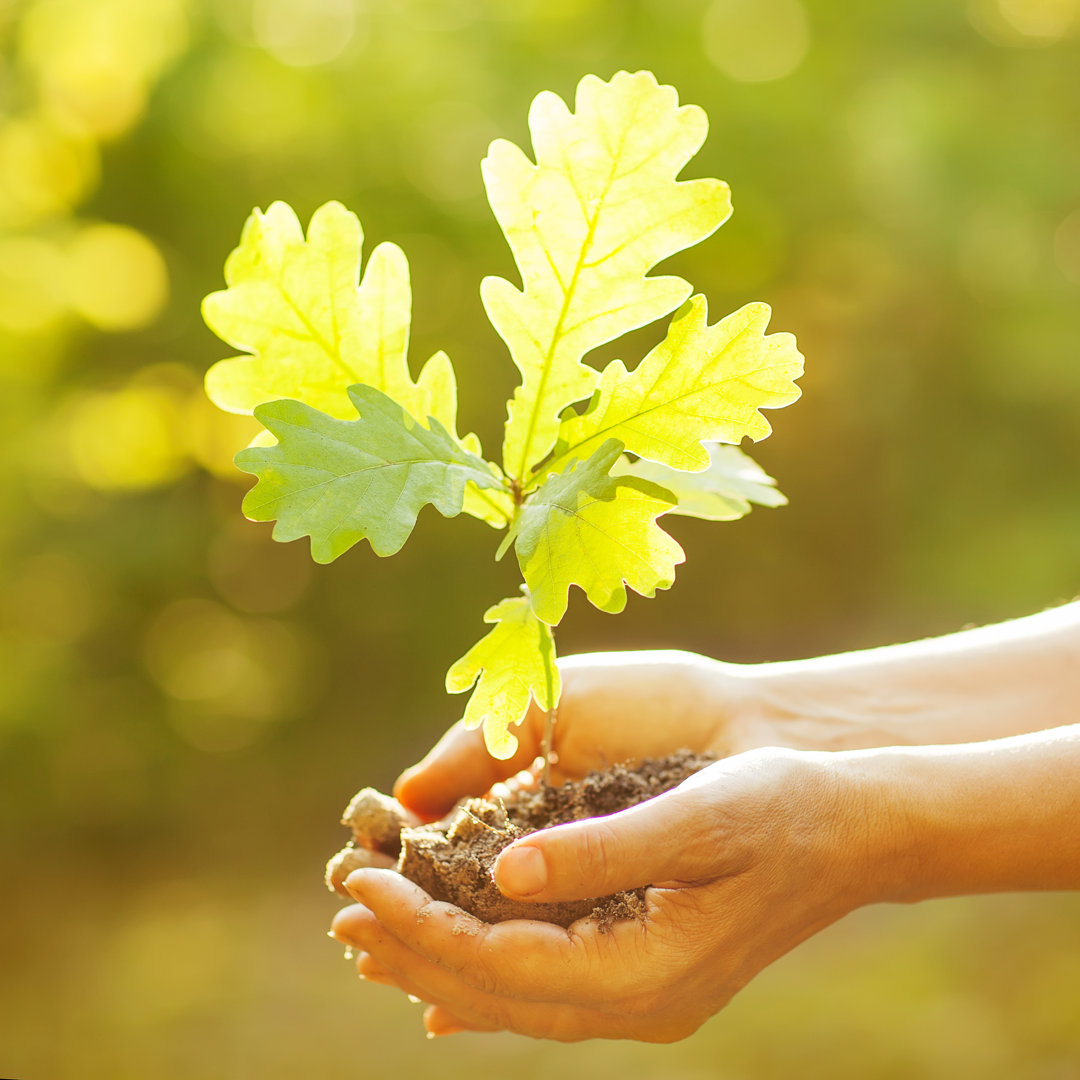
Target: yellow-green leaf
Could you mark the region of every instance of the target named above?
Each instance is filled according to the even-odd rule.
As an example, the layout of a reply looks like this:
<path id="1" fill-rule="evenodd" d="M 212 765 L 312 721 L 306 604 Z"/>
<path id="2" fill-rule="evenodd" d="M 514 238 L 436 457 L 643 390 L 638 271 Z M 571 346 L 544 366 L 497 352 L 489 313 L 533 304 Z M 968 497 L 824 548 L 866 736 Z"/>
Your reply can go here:
<path id="1" fill-rule="evenodd" d="M 339 203 L 329 202 L 314 212 L 306 239 L 293 209 L 283 202 L 274 202 L 265 213 L 255 210 L 246 221 L 239 246 L 227 259 L 225 273 L 228 288 L 205 297 L 202 311 L 209 327 L 232 346 L 250 353 L 214 364 L 207 376 L 207 393 L 225 411 L 251 414 L 257 404 L 282 398 L 297 399 L 329 415 L 345 419 L 354 414 L 346 389 L 358 383 L 373 386 L 394 398 L 422 422 L 431 414 L 452 430 L 456 405 L 456 386 L 450 360 L 441 352 L 430 359 L 417 384 L 409 376 L 407 357 L 411 312 L 411 294 L 407 261 L 400 247 L 381 243 L 370 255 L 361 284 L 357 285 L 364 236 L 358 218 Z"/>
<path id="2" fill-rule="evenodd" d="M 788 499 L 775 487 L 775 480 L 747 455 L 735 446 L 712 443 L 707 445 L 710 463 L 705 471 L 693 473 L 674 469 L 656 462 L 643 460 L 631 462 L 623 456 L 612 468 L 613 475 L 638 477 L 652 482 L 669 492 L 677 502 L 667 513 L 718 521 L 735 520 L 749 513 L 752 503 L 768 507 L 778 507 L 786 504 Z"/>
<path id="3" fill-rule="evenodd" d="M 675 178 L 704 141 L 708 123 L 702 109 L 679 105 L 675 90 L 645 72 L 617 74 L 609 83 L 588 75 L 578 85 L 574 114 L 554 93 L 542 93 L 534 100 L 529 119 L 536 164 L 515 145 L 501 139 L 493 143 L 482 167 L 489 200 L 512 250 L 522 281 L 522 290 L 501 278 L 485 278 L 480 290 L 489 319 L 507 344 L 523 380 L 510 403 L 503 450 L 505 472 L 522 482 L 556 442 L 559 413 L 570 403 L 588 397 L 598 374 L 580 361 L 588 351 L 671 312 L 688 297 L 692 288 L 678 276 L 645 277 L 659 261 L 706 238 L 731 214 L 728 186 L 716 179 L 677 182 Z"/>
<path id="4" fill-rule="evenodd" d="M 482 727 L 486 746 L 493 757 L 506 759 L 517 749 L 517 740 L 509 729 L 523 719 L 533 698 L 542 709 L 553 709 L 558 702 L 561 687 L 551 629 L 534 615 L 526 597 L 504 599 L 485 613 L 483 621 L 497 625 L 450 668 L 446 680 L 447 692 L 460 693 L 477 684 L 466 708 L 463 720 L 466 728 Z"/>
<path id="5" fill-rule="evenodd" d="M 431 504 L 446 518 L 462 512 L 467 481 L 479 489 L 498 488 L 500 483 L 488 463 L 471 453 L 434 418 L 426 428 L 389 396 L 360 383 L 348 391 L 358 418 L 346 422 L 286 398 L 258 406 L 256 416 L 277 439 L 276 445 L 244 449 L 235 458 L 238 467 L 257 476 L 259 481 L 245 496 L 243 508 L 250 520 L 276 520 L 274 538 L 284 542 L 310 535 L 312 556 L 320 564 L 332 561 L 365 537 L 379 556 L 396 553 L 410 535 L 422 506 Z"/>
<path id="6" fill-rule="evenodd" d="M 537 616 L 549 625 L 557 625 L 567 609 L 569 586 L 578 585 L 597 608 L 614 614 L 626 607 L 626 585 L 643 596 L 653 596 L 658 588 L 669 588 L 674 581 L 676 565 L 684 561 L 682 547 L 656 524 L 656 517 L 671 510 L 674 501 L 668 492 L 645 479 L 612 477 L 608 474 L 623 448 L 617 440 L 608 440 L 590 458 L 548 478 L 523 506 L 512 530 L 518 560 Z"/>
<path id="7" fill-rule="evenodd" d="M 228 289 L 210 294 L 203 302 L 203 314 L 208 326 L 225 341 L 249 354 L 220 361 L 207 372 L 206 389 L 211 400 L 224 411 L 251 414 L 258 405 L 280 399 L 298 400 L 334 418 L 349 419 L 356 415 L 347 390 L 358 383 L 376 388 L 392 398 L 423 424 L 432 416 L 451 433 L 456 433 L 457 383 L 449 357 L 440 350 L 426 362 L 416 383 L 411 378 L 407 360 L 412 302 L 408 263 L 400 247 L 386 242 L 373 249 L 358 285 L 364 234 L 357 216 L 335 201 L 325 204 L 313 213 L 306 238 L 294 210 L 279 200 L 265 212 L 256 209 L 245 223 L 240 244 L 227 259 L 225 273 Z M 470 484 L 464 510 L 500 527 L 506 523 L 505 499 L 493 494 L 481 497 Z M 478 440 L 472 435 L 466 437 L 471 452 L 481 454 Z"/>
<path id="8" fill-rule="evenodd" d="M 803 373 L 803 358 L 791 333 L 764 334 L 772 311 L 766 303 L 750 303 L 710 327 L 706 299 L 698 294 L 673 319 L 665 339 L 646 356 L 634 371 L 628 373 L 620 360 L 608 364 L 586 413 L 568 418 L 561 426 L 557 460 L 589 455 L 607 438 L 620 439 L 631 453 L 681 470 L 696 471 L 709 467 L 710 458 L 704 443 L 715 440 L 736 444 L 746 435 L 757 442 L 772 431 L 760 409 L 783 407 L 799 398 L 800 390 L 794 381 Z"/>

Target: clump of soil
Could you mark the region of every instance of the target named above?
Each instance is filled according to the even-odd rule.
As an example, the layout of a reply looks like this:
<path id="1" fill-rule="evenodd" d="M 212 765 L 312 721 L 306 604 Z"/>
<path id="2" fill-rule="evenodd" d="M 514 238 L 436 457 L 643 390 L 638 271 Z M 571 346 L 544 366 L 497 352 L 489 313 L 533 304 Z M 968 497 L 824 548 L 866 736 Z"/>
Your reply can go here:
<path id="1" fill-rule="evenodd" d="M 634 769 L 620 764 L 557 787 L 519 788 L 503 798 L 474 798 L 461 801 L 446 818 L 431 824 L 422 824 L 393 799 L 369 788 L 354 796 L 341 821 L 352 828 L 355 839 L 328 862 L 326 876 L 327 887 L 347 897 L 343 882 L 352 870 L 362 867 L 392 867 L 419 885 L 435 899 L 452 903 L 489 923 L 518 918 L 542 919 L 564 926 L 589 915 L 604 928 L 617 921 L 644 916 L 644 888 L 576 902 L 528 903 L 506 899 L 493 883 L 492 868 L 499 853 L 514 840 L 540 829 L 595 816 L 604 816 L 638 804 L 671 789 L 716 758 L 684 750 L 660 759 L 647 759 Z"/>

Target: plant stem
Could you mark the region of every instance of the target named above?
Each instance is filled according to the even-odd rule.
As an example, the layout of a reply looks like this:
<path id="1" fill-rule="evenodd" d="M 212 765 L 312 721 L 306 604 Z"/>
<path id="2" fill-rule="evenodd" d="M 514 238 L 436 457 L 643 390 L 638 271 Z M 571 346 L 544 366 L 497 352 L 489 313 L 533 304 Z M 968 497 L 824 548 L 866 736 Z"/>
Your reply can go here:
<path id="1" fill-rule="evenodd" d="M 553 754 L 554 732 L 557 721 L 558 701 L 556 697 L 552 670 L 556 662 L 556 655 L 554 639 L 554 628 L 549 628 L 548 632 L 551 643 L 551 655 L 549 661 L 545 666 L 547 699 L 551 704 L 546 713 L 544 733 L 542 738 L 541 751 L 543 759 L 541 778 L 545 788 L 550 787 L 550 772 Z"/>
<path id="2" fill-rule="evenodd" d="M 557 720 L 557 704 L 553 704 L 546 714 L 544 732 L 541 749 L 543 760 L 543 764 L 541 776 L 542 782 L 546 789 L 551 786 L 550 777 L 550 772 L 553 754 L 552 750 L 554 731 Z"/>

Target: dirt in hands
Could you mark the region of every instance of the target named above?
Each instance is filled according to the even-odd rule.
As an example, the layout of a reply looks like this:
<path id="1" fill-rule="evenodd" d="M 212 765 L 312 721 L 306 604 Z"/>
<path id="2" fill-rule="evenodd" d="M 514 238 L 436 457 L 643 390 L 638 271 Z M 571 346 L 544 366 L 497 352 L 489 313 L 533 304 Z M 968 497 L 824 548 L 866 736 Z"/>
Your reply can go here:
<path id="1" fill-rule="evenodd" d="M 516 918 L 542 919 L 566 927 L 581 917 L 592 916 L 603 928 L 623 919 L 644 917 L 644 888 L 576 902 L 528 903 L 506 899 L 493 883 L 492 868 L 499 853 L 514 840 L 544 828 L 616 812 L 638 804 L 671 789 L 716 758 L 683 750 L 663 758 L 645 760 L 636 767 L 618 765 L 557 787 L 520 787 L 500 797 L 473 798 L 460 802 L 446 818 L 431 824 L 421 824 L 393 799 L 367 788 L 352 799 L 341 822 L 353 829 L 353 841 L 329 861 L 326 878 L 328 887 L 346 897 L 343 881 L 352 870 L 364 866 L 393 867 L 437 900 L 450 902 L 490 924 Z"/>

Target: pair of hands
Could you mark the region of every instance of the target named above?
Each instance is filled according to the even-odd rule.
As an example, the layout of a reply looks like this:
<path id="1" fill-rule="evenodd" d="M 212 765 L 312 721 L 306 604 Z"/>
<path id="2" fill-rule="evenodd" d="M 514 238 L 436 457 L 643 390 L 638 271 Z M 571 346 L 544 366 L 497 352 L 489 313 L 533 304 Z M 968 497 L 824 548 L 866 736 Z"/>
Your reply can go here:
<path id="1" fill-rule="evenodd" d="M 369 981 L 395 986 L 429 1004 L 424 1022 L 429 1034 L 503 1030 L 566 1041 L 603 1037 L 669 1042 L 688 1036 L 773 960 L 864 901 L 852 885 L 861 846 L 849 823 L 860 818 L 850 787 L 837 782 L 827 754 L 776 747 L 782 740 L 757 706 L 754 683 L 729 666 L 683 653 L 586 656 L 564 660 L 553 782 L 574 778 L 614 761 L 660 756 L 683 746 L 724 756 L 674 790 L 622 813 L 533 833 L 505 849 L 495 867 L 496 884 L 510 897 L 540 901 L 580 899 L 647 885 L 645 922 L 622 921 L 605 933 L 585 919 L 565 929 L 530 919 L 489 925 L 429 895 L 392 871 L 356 870 L 345 883 L 357 903 L 338 912 L 331 933 L 359 951 L 357 970 Z M 394 792 L 407 808 L 429 819 L 440 816 L 462 795 L 483 793 L 536 759 L 544 716 L 533 711 L 521 725 L 516 757 L 500 763 L 486 754 L 480 734 L 455 725 L 421 763 L 402 775 Z"/>

